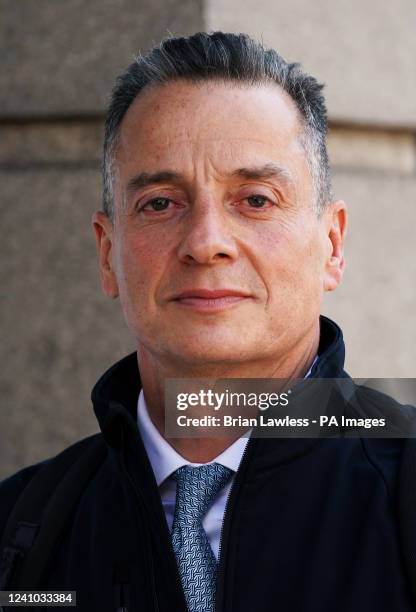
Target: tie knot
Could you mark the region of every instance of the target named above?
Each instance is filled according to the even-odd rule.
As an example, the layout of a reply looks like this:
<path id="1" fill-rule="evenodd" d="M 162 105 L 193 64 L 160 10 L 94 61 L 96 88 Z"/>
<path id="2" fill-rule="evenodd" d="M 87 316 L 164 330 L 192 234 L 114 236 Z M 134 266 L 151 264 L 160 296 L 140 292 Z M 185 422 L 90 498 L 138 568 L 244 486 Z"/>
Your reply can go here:
<path id="1" fill-rule="evenodd" d="M 189 524 L 201 521 L 207 510 L 210 504 L 221 489 L 231 477 L 234 471 L 220 464 L 213 463 L 196 467 L 186 465 L 180 468 L 175 472 L 174 477 L 177 481 L 176 508 L 175 513 L 178 521 Z"/>

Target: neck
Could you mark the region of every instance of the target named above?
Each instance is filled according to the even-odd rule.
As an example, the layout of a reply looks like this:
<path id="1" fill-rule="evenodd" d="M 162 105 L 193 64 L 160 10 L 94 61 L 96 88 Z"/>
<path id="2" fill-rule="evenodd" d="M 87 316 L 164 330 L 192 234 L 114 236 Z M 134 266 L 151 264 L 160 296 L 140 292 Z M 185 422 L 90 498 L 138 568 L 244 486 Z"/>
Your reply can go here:
<path id="1" fill-rule="evenodd" d="M 142 344 L 137 350 L 139 368 L 143 390 L 150 418 L 162 436 L 166 438 L 164 429 L 165 423 L 165 378 L 279 378 L 290 380 L 297 378 L 303 378 L 309 370 L 317 353 L 319 344 L 319 321 L 317 326 L 309 336 L 298 342 L 291 353 L 283 356 L 276 355 L 275 358 L 259 359 L 250 362 L 189 364 L 161 359 L 148 351 Z M 213 460 L 234 442 L 240 434 L 226 438 L 170 438 L 166 440 L 183 458 L 194 463 L 205 463 Z"/>

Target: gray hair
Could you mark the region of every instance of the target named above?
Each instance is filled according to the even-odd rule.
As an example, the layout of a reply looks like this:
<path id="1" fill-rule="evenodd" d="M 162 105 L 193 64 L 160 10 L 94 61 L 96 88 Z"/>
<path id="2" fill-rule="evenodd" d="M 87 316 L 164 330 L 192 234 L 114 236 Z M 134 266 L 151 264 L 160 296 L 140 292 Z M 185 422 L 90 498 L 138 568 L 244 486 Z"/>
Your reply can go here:
<path id="1" fill-rule="evenodd" d="M 186 38 L 171 38 L 164 41 L 145 55 L 141 55 L 118 77 L 112 93 L 105 124 L 104 149 L 102 169 L 103 173 L 103 209 L 111 219 L 114 215 L 114 156 L 123 117 L 134 100 L 147 85 L 161 84 L 180 79 L 197 83 L 210 80 L 233 81 L 237 83 L 254 85 L 273 82 L 277 84 L 290 96 L 297 106 L 302 124 L 301 140 L 311 175 L 314 193 L 314 208 L 319 215 L 331 199 L 331 176 L 326 146 L 327 126 L 327 113 L 321 84 L 313 77 L 303 72 L 298 63 L 288 63 L 274 50 L 268 49 L 245 34 L 236 34 L 217 32 L 210 34 L 202 32 Z"/>

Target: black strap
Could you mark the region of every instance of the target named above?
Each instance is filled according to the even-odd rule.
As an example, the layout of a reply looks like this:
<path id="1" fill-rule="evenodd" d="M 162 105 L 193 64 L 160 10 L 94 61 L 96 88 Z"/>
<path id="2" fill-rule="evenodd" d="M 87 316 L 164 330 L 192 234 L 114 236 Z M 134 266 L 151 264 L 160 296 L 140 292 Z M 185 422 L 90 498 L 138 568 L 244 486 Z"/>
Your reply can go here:
<path id="1" fill-rule="evenodd" d="M 406 441 L 403 451 L 399 479 L 398 504 L 399 526 L 399 531 L 402 551 L 404 556 L 405 570 L 410 588 L 414 604 L 416 607 L 416 439 L 411 438 Z"/>
<path id="2" fill-rule="evenodd" d="M 43 573 L 57 543 L 85 487 L 104 459 L 106 452 L 106 446 L 101 432 L 84 439 L 69 447 L 52 459 L 38 471 L 20 495 L 9 517 L 1 542 L 0 589 L 5 590 L 20 589 L 35 590 L 42 579 Z"/>

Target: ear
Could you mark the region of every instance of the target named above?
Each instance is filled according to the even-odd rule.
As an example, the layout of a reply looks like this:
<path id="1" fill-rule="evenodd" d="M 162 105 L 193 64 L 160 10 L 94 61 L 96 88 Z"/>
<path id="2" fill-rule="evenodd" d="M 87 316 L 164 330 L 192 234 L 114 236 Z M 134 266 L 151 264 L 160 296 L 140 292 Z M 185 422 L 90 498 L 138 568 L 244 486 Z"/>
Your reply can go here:
<path id="1" fill-rule="evenodd" d="M 99 260 L 101 283 L 103 292 L 108 296 L 113 298 L 117 298 L 119 294 L 117 279 L 114 270 L 113 257 L 114 259 L 114 227 L 112 222 L 108 216 L 103 212 L 95 212 L 92 218 L 92 222 L 95 235 L 97 251 Z"/>
<path id="2" fill-rule="evenodd" d="M 324 222 L 327 245 L 327 254 L 324 273 L 324 291 L 334 291 L 342 281 L 345 266 L 344 249 L 344 245 L 347 229 L 348 218 L 346 205 L 344 201 L 340 200 L 330 204 L 324 213 L 325 223 Z"/>

